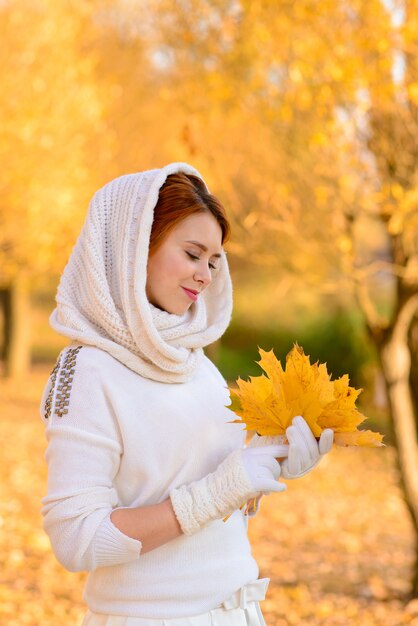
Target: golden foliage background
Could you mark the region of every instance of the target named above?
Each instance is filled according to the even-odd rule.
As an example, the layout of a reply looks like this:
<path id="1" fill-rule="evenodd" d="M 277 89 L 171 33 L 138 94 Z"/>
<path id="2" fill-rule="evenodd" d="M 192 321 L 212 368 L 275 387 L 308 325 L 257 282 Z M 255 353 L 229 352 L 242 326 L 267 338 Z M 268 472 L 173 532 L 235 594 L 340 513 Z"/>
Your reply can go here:
<path id="1" fill-rule="evenodd" d="M 418 286 L 418 1 L 414 0 L 297 0 L 176 0 L 1 0 L 0 5 L 0 159 L 0 330 L 4 371 L 20 377 L 20 382 L 0 381 L 0 431 L 2 438 L 0 537 L 1 543 L 0 624 L 76 624 L 83 612 L 81 600 L 82 575 L 65 572 L 56 562 L 41 528 L 40 499 L 45 492 L 44 438 L 37 408 L 48 370 L 39 362 L 53 360 L 64 341 L 46 327 L 57 282 L 81 226 L 89 199 L 97 188 L 115 176 L 181 159 L 194 164 L 226 206 L 234 229 L 228 252 L 235 288 L 235 319 L 244 323 L 245 329 L 288 326 L 295 332 L 315 317 L 333 321 L 341 310 L 359 314 L 380 357 L 386 330 L 395 328 L 405 303 L 412 302 L 401 321 L 411 332 L 387 352 L 383 372 L 386 383 L 408 374 L 395 369 L 404 361 L 396 356 L 409 354 L 412 362 L 410 389 L 418 389 L 418 328 L 415 303 Z M 335 450 L 313 475 L 293 484 L 284 498 L 266 498 L 250 530 L 262 575 L 273 578 L 266 607 L 269 624 L 392 626 L 418 623 L 417 604 L 404 605 L 415 551 L 412 528 L 398 487 L 394 448 L 379 450 Z M 365 373 L 365 398 L 373 405 L 373 385 L 379 371 L 376 357 Z M 404 476 L 412 465 L 408 454 L 400 454 Z M 395 418 L 407 414 L 402 403 L 392 407 Z M 410 491 L 408 500 L 418 519 L 418 501 Z M 330 353 L 337 365 L 343 355 Z"/>

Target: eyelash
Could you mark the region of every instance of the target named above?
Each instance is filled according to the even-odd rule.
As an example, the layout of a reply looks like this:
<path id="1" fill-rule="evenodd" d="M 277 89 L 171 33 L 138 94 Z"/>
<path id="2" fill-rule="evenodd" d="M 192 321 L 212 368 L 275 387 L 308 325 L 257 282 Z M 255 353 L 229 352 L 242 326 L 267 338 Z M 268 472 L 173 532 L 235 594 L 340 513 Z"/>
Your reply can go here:
<path id="1" fill-rule="evenodd" d="M 186 253 L 191 259 L 195 260 L 199 260 L 199 257 L 191 254 L 191 253 L 186 251 Z M 209 264 L 210 269 L 215 270 L 217 269 L 217 267 L 210 263 Z"/>

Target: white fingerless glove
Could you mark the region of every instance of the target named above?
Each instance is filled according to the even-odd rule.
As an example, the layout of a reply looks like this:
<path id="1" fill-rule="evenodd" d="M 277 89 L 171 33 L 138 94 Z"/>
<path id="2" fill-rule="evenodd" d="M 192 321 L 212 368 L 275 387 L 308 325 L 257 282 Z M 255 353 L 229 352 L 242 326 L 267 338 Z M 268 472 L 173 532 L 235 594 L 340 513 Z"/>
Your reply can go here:
<path id="1" fill-rule="evenodd" d="M 281 472 L 280 465 L 275 458 L 287 456 L 288 446 L 278 446 L 265 446 L 253 449 L 248 448 L 236 450 L 229 454 L 214 472 L 197 481 L 172 490 L 169 494 L 175 514 L 184 534 L 191 535 L 199 530 L 210 521 L 224 518 L 232 513 L 249 499 L 255 497 L 261 492 L 284 491 L 287 487 L 282 483 L 277 482 Z"/>
<path id="2" fill-rule="evenodd" d="M 334 434 L 332 429 L 325 429 L 321 434 L 319 442 L 317 442 L 309 426 L 302 416 L 295 416 L 292 421 L 292 425 L 286 429 L 286 438 L 289 443 L 288 455 L 281 464 L 281 476 L 286 479 L 294 479 L 302 477 L 316 467 L 325 454 L 331 450 L 333 444 Z M 285 436 L 261 436 L 255 435 L 248 445 L 252 447 L 271 445 L 276 445 L 283 442 Z"/>

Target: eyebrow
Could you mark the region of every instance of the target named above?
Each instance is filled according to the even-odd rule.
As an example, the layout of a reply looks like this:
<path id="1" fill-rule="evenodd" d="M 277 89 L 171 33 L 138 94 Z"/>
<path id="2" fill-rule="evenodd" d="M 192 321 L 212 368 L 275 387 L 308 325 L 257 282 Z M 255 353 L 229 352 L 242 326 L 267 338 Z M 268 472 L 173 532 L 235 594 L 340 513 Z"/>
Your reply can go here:
<path id="1" fill-rule="evenodd" d="M 197 246 L 207 253 L 208 249 L 204 244 L 193 240 L 186 240 L 186 243 L 191 243 Z M 217 253 L 215 254 L 211 255 L 213 256 L 219 258 L 223 255 Z"/>

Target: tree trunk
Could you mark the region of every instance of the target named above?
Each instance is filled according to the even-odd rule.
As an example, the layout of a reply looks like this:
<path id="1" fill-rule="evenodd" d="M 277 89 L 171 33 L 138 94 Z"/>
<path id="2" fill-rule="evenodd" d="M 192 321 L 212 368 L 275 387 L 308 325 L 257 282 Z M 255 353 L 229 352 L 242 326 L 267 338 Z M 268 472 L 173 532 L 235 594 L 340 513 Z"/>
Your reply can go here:
<path id="1" fill-rule="evenodd" d="M 417 312 L 411 325 L 409 336 L 409 348 L 411 356 L 411 366 L 410 379 L 412 392 L 413 396 L 414 406 L 418 408 L 418 314 Z M 418 433 L 418 410 L 416 410 L 416 421 L 417 435 Z"/>
<path id="2" fill-rule="evenodd" d="M 408 333 L 415 311 L 418 307 L 418 294 L 416 294 L 405 303 L 395 322 L 391 333 L 378 346 L 379 355 L 386 383 L 388 399 L 393 422 L 393 429 L 398 455 L 398 460 L 401 476 L 401 483 L 404 493 L 405 501 L 410 513 L 415 532 L 415 537 L 417 542 L 411 594 L 414 598 L 418 597 L 418 452 L 418 445 L 416 423 L 416 412 L 417 408 L 414 404 L 415 397 L 412 391 L 410 378 L 411 362 L 411 356 L 408 344 Z"/>
<path id="3" fill-rule="evenodd" d="M 1 334 L 0 341 L 0 360 L 3 361 L 5 360 L 6 350 L 6 337 L 8 337 L 10 332 L 7 326 L 10 318 L 7 311 L 8 306 L 9 302 L 9 290 L 3 287 L 0 290 L 0 330 Z"/>
<path id="4" fill-rule="evenodd" d="M 27 278 L 24 274 L 19 274 L 10 285 L 2 289 L 2 300 L 4 320 L 3 329 L 4 329 L 3 352 L 3 356 L 5 364 L 4 373 L 6 377 L 16 378 L 20 378 L 27 374 L 30 366 L 30 299 L 29 282 Z"/>

